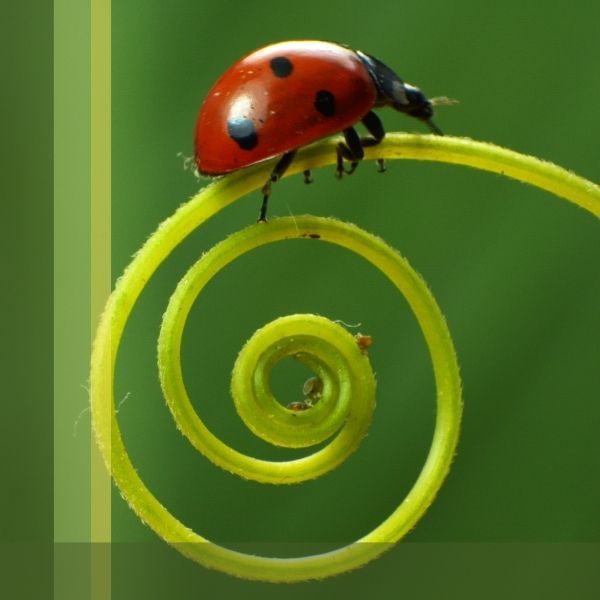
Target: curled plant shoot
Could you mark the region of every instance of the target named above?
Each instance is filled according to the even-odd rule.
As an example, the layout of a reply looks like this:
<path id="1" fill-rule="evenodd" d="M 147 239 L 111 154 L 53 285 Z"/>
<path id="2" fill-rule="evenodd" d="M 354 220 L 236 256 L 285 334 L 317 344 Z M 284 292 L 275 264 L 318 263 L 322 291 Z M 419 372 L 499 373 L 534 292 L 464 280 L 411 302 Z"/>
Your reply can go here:
<path id="1" fill-rule="evenodd" d="M 355 542 L 327 553 L 293 558 L 280 558 L 245 554 L 214 543 L 187 527 L 165 508 L 145 485 L 131 462 L 121 436 L 114 399 L 114 373 L 121 336 L 136 301 L 157 268 L 192 231 L 222 209 L 252 191 L 261 188 L 272 167 L 271 161 L 232 174 L 208 185 L 161 224 L 129 264 L 108 301 L 97 332 L 92 355 L 91 378 L 92 415 L 95 432 L 104 460 L 121 492 L 137 515 L 167 542 L 201 565 L 243 578 L 275 582 L 296 582 L 339 574 L 367 563 L 399 540 L 419 521 L 444 481 L 457 446 L 462 409 L 460 380 L 456 355 L 445 320 L 425 282 L 400 254 L 376 237 L 356 227 L 334 219 L 309 216 L 276 219 L 240 230 L 210 249 L 180 281 L 164 315 L 158 343 L 158 367 L 164 395 L 178 428 L 200 452 L 215 464 L 246 479 L 273 484 L 292 484 L 321 476 L 336 467 L 357 448 L 368 429 L 375 406 L 375 380 L 366 349 L 371 340 L 359 341 L 339 324 L 320 316 L 302 314 L 279 318 L 259 329 L 243 347 L 233 369 L 231 389 L 238 414 L 254 434 L 278 446 L 304 448 L 331 439 L 327 445 L 303 458 L 284 462 L 261 460 L 238 452 L 215 437 L 196 413 L 187 394 L 180 363 L 181 338 L 189 310 L 205 285 L 227 264 L 256 247 L 289 239 L 320 240 L 355 252 L 381 271 L 405 297 L 419 324 L 431 355 L 437 391 L 437 414 L 431 447 L 419 477 L 407 495 L 384 521 Z M 390 133 L 380 145 L 366 149 L 366 159 L 416 159 L 461 164 L 502 174 L 552 192 L 600 217 L 600 187 L 555 165 L 496 146 L 466 139 Z M 315 380 L 306 388 L 319 399 L 306 410 L 289 410 L 277 402 L 270 389 L 269 376 L 277 362 L 288 356 L 295 356 L 315 373 Z M 299 152 L 287 175 L 334 163 L 336 139 L 322 141 Z"/>

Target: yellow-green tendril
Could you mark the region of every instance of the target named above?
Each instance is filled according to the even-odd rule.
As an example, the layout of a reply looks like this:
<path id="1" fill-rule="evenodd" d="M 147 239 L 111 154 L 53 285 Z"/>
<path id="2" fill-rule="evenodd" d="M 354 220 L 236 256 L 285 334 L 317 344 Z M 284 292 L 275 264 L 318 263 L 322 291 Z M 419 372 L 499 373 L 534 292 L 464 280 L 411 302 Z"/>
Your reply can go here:
<path id="1" fill-rule="evenodd" d="M 210 250 L 211 262 L 200 260 L 189 272 L 192 282 L 180 284 L 164 320 L 159 346 L 160 377 L 177 424 L 193 443 L 218 464 L 247 477 L 273 482 L 299 481 L 322 474 L 351 452 L 364 434 L 372 411 L 372 374 L 365 355 L 337 340 L 349 335 L 333 323 L 310 315 L 286 317 L 272 322 L 257 332 L 236 363 L 232 387 L 239 412 L 252 430 L 275 443 L 302 446 L 342 427 L 329 445 L 346 445 L 337 457 L 313 455 L 287 464 L 280 474 L 276 464 L 245 457 L 217 441 L 203 425 L 189 404 L 179 367 L 179 345 L 185 320 L 185 314 L 205 281 L 241 253 L 262 244 L 292 238 L 319 239 L 342 246 L 360 254 L 387 275 L 407 299 L 421 327 L 432 357 L 437 389 L 437 419 L 431 449 L 416 483 L 394 512 L 377 527 L 352 544 L 324 554 L 294 558 L 263 557 L 239 553 L 213 543 L 186 527 L 163 507 L 141 480 L 127 454 L 117 421 L 113 389 L 115 364 L 120 340 L 131 310 L 154 271 L 189 233 L 224 207 L 263 185 L 269 175 L 272 162 L 232 174 L 209 185 L 162 223 L 125 270 L 108 302 L 95 339 L 92 358 L 91 389 L 93 423 L 101 452 L 119 489 L 136 513 L 163 539 L 200 564 L 248 579 L 291 582 L 326 577 L 366 564 L 404 536 L 412 528 L 431 503 L 450 466 L 458 438 L 461 410 L 460 387 L 457 363 L 450 336 L 441 313 L 422 279 L 411 269 L 406 260 L 379 239 L 351 225 L 315 217 L 279 219 L 249 227 Z M 381 145 L 367 149 L 367 158 L 409 158 L 462 164 L 503 174 L 548 190 L 600 216 L 600 187 L 557 166 L 501 148 L 464 139 L 390 133 Z M 267 378 L 276 360 L 292 352 L 324 380 L 323 405 L 295 415 L 273 404 Z M 301 151 L 288 174 L 335 162 L 334 140 L 326 140 Z M 282 428 L 269 430 L 254 412 L 276 413 Z M 337 361 L 346 362 L 350 373 L 337 379 L 329 372 Z M 352 428 L 352 420 L 359 417 L 366 421 L 355 425 L 355 439 L 340 443 Z M 329 410 L 342 415 L 339 421 L 318 421 Z M 319 345 L 333 345 L 333 357 L 323 357 Z M 352 391 L 344 398 L 345 388 L 352 384 Z M 314 472 L 305 468 L 313 461 Z M 259 346 L 264 356 L 255 355 Z M 312 425 L 321 432 L 309 432 Z"/>
<path id="2" fill-rule="evenodd" d="M 361 352 L 352 335 L 339 325 L 323 317 L 312 315 L 292 315 L 275 320 L 256 332 L 241 351 L 233 371 L 231 388 L 238 413 L 248 427 L 258 436 L 273 444 L 286 447 L 306 447 L 316 445 L 341 430 L 332 442 L 314 454 L 293 461 L 266 461 L 243 455 L 222 442 L 209 431 L 195 412 L 185 390 L 180 363 L 180 342 L 187 315 L 194 300 L 210 276 L 243 252 L 272 240 L 272 236 L 264 237 L 262 226 L 254 226 L 227 239 L 202 258 L 181 282 L 174 295 L 165 314 L 159 342 L 159 371 L 165 397 L 178 426 L 196 448 L 216 464 L 245 478 L 267 483 L 294 483 L 317 477 L 339 465 L 356 448 L 368 429 L 375 404 L 375 380 L 367 357 Z M 287 410 L 274 397 L 270 390 L 269 375 L 276 363 L 286 356 L 293 356 L 315 371 L 323 383 L 323 395 L 313 408 L 300 413 Z M 282 239 L 298 236 L 294 225 L 281 229 L 278 221 L 272 232 L 281 234 Z"/>

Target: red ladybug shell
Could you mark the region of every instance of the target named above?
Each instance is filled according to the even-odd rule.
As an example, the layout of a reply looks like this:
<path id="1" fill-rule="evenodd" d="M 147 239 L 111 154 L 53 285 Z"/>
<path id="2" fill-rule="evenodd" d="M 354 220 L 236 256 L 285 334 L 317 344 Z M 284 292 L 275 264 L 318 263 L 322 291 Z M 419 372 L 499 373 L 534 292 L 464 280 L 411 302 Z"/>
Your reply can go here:
<path id="1" fill-rule="evenodd" d="M 200 110 L 195 133 L 195 157 L 199 171 L 204 174 L 213 175 L 225 174 L 284 153 L 354 125 L 371 110 L 377 99 L 377 89 L 366 67 L 354 51 L 333 43 L 318 41 L 289 41 L 268 46 L 255 51 L 236 63 L 224 73 L 209 92 Z"/>

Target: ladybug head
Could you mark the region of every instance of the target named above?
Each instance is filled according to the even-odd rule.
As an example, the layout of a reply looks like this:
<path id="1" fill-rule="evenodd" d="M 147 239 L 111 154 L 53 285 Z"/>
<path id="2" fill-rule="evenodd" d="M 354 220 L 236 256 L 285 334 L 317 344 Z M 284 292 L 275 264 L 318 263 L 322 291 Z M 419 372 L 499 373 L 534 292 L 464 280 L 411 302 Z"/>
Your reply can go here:
<path id="1" fill-rule="evenodd" d="M 397 110 L 424 121 L 435 134 L 444 135 L 431 120 L 433 113 L 433 103 L 424 95 L 421 90 L 409 84 L 404 83 L 396 73 L 381 61 L 374 57 L 360 51 L 355 51 L 365 65 L 375 84 L 378 93 L 377 106 L 391 106 Z"/>
<path id="2" fill-rule="evenodd" d="M 423 121 L 429 126 L 433 133 L 439 135 L 443 135 L 442 131 L 433 123 L 432 118 L 434 113 L 432 101 L 428 99 L 420 89 L 405 82 L 404 86 L 407 103 L 393 102 L 391 104 L 395 109 L 408 115 Z"/>

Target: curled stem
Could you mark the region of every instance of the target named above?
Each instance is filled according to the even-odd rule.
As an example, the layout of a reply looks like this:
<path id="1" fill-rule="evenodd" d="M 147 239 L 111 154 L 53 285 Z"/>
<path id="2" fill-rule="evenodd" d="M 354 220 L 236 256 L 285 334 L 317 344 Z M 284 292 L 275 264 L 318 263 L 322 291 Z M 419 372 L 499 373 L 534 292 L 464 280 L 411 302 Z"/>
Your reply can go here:
<path id="1" fill-rule="evenodd" d="M 270 162 L 232 174 L 210 184 L 163 222 L 141 249 L 119 279 L 102 316 L 93 347 L 91 370 L 91 391 L 93 424 L 102 455 L 119 489 L 135 511 L 159 536 L 199 563 L 240 577 L 270 581 L 297 581 L 326 577 L 363 565 L 396 542 L 421 518 L 446 476 L 457 444 L 461 412 L 460 385 L 456 356 L 443 316 L 422 279 L 411 269 L 406 260 L 379 239 L 355 227 L 334 220 L 311 217 L 278 220 L 249 227 L 209 251 L 215 262 L 192 267 L 187 288 L 176 291 L 173 311 L 165 315 L 159 343 L 159 361 L 162 384 L 170 407 L 182 432 L 218 464 L 247 477 L 270 482 L 299 481 L 315 475 L 302 461 L 291 466 L 283 476 L 273 465 L 263 469 L 214 442 L 190 407 L 179 369 L 179 345 L 186 312 L 201 287 L 200 279 L 212 276 L 215 264 L 225 265 L 237 255 L 263 243 L 292 238 L 321 239 L 357 252 L 387 275 L 407 299 L 419 323 L 430 350 L 436 379 L 438 408 L 435 431 L 430 453 L 415 485 L 395 511 L 379 526 L 352 544 L 325 554 L 295 558 L 273 558 L 243 554 L 217 545 L 195 533 L 169 513 L 144 484 L 127 455 L 116 416 L 113 390 L 115 365 L 120 340 L 130 314 L 147 281 L 171 252 L 190 232 L 227 205 L 263 185 L 271 169 Z M 464 139 L 390 133 L 381 145 L 367 149 L 367 158 L 408 158 L 456 163 L 501 173 L 547 190 L 578 205 L 600 217 L 600 189 L 596 185 L 554 165 L 501 148 Z M 326 140 L 301 151 L 288 174 L 335 162 L 334 140 Z M 266 385 L 235 377 L 231 387 L 238 390 L 238 410 L 254 430 L 264 433 L 264 426 L 253 422 L 255 409 L 245 406 L 257 387 L 269 392 Z M 323 391 L 343 386 L 346 379 L 371 380 L 370 368 L 361 375 L 350 375 L 328 381 Z M 371 417 L 374 382 L 361 391 L 363 416 Z M 272 361 L 286 354 L 290 337 L 303 337 L 304 329 L 276 339 L 289 341 L 272 350 Z M 322 374 L 332 367 L 319 355 L 306 355 L 309 366 Z M 354 348 L 342 350 L 340 361 L 353 363 L 361 360 Z M 334 467 L 341 459 L 337 456 L 311 466 L 322 472 Z M 291 426 L 292 445 L 303 446 L 307 440 L 296 426 Z M 365 432 L 362 420 L 356 438 L 345 445 L 345 452 L 351 452 Z M 346 421 L 351 421 L 355 413 L 344 405 L 340 411 Z M 319 411 L 295 421 L 310 423 Z M 301 354 L 307 349 L 303 345 L 288 347 Z M 246 363 L 236 366 L 238 376 L 247 369 Z M 304 315 L 305 325 L 315 324 L 313 317 Z M 292 418 L 280 410 L 284 426 Z M 265 393 L 256 400 L 259 405 L 265 401 Z M 319 322 L 315 329 L 330 327 Z M 276 434 L 267 432 L 266 439 Z"/>
<path id="2" fill-rule="evenodd" d="M 356 448 L 366 433 L 370 423 L 375 403 L 375 379 L 367 356 L 361 352 L 352 335 L 339 325 L 323 317 L 314 315 L 293 315 L 276 319 L 256 332 L 241 351 L 233 371 L 231 388 L 238 413 L 247 426 L 258 436 L 273 444 L 286 447 L 306 447 L 315 445 L 338 433 L 334 440 L 314 454 L 292 461 L 266 461 L 245 455 L 226 445 L 210 432 L 195 411 L 186 391 L 180 361 L 180 344 L 186 317 L 193 302 L 212 273 L 213 262 L 223 256 L 229 261 L 252 248 L 269 242 L 271 236 L 263 236 L 263 226 L 259 225 L 231 236 L 201 258 L 181 281 L 164 316 L 158 346 L 159 373 L 165 397 L 178 427 L 196 448 L 217 465 L 244 478 L 272 484 L 295 483 L 318 477 L 342 463 Z M 276 401 L 269 387 L 269 375 L 276 363 L 286 356 L 296 357 L 316 372 L 323 384 L 323 395 L 313 408 L 300 413 L 288 410 Z M 278 218 L 276 227 L 270 229 L 270 235 L 277 230 L 284 240 L 297 236 L 297 228 L 291 219 L 283 225 Z"/>

